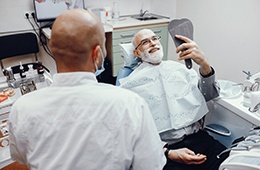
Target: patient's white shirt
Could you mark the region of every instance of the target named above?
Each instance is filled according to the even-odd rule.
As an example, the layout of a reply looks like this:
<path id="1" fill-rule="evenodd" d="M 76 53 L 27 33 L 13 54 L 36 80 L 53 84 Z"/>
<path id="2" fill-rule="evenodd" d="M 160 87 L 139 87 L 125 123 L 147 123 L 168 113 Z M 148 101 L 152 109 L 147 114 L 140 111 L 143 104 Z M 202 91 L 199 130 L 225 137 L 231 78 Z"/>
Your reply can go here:
<path id="1" fill-rule="evenodd" d="M 18 99 L 13 106 L 9 118 L 10 124 L 10 149 L 12 158 L 20 163 L 25 164 L 32 170 L 126 170 L 130 169 L 137 170 L 161 170 L 166 162 L 165 157 L 163 153 L 162 144 L 151 114 L 147 104 L 143 99 L 134 93 L 124 89 L 110 85 L 97 82 L 95 75 L 91 73 L 77 72 L 79 73 L 65 73 L 55 74 L 51 87 L 44 88 L 27 94 Z"/>
<path id="2" fill-rule="evenodd" d="M 194 123 L 199 121 L 208 111 L 205 99 L 198 87 L 199 77 L 194 69 L 187 69 L 184 65 L 177 62 L 171 61 L 163 61 L 158 65 L 152 65 L 148 63 L 144 62 L 131 73 L 128 77 L 120 79 L 120 86 L 135 92 L 145 99 L 149 106 L 151 111 L 159 133 L 167 131 L 173 129 L 178 129 L 189 126 Z"/>

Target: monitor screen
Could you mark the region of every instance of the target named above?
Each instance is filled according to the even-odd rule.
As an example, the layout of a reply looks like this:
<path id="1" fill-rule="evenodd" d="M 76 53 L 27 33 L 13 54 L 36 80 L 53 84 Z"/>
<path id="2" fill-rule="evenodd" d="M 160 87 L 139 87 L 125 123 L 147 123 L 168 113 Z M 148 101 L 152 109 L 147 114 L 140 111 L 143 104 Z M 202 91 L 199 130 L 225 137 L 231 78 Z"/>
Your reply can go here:
<path id="1" fill-rule="evenodd" d="M 37 22 L 52 21 L 54 21 L 58 15 L 59 15 L 65 11 L 68 10 L 76 8 L 80 8 L 84 9 L 84 0 L 33 0 L 34 6 L 35 11 L 36 15 Z"/>

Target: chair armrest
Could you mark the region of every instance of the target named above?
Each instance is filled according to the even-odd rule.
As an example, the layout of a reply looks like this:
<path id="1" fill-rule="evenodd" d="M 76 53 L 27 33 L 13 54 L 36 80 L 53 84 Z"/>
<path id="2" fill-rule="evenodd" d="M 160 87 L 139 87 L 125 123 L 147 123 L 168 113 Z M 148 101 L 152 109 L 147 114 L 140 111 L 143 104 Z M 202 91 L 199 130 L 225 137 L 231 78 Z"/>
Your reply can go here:
<path id="1" fill-rule="evenodd" d="M 118 71 L 116 81 L 116 86 L 119 86 L 120 84 L 119 80 L 122 78 L 126 77 L 134 70 L 128 67 L 121 67 Z"/>
<path id="2" fill-rule="evenodd" d="M 205 125 L 204 129 L 217 134 L 224 136 L 231 136 L 231 132 L 226 128 L 220 125 L 216 124 L 207 124 L 209 125 Z"/>

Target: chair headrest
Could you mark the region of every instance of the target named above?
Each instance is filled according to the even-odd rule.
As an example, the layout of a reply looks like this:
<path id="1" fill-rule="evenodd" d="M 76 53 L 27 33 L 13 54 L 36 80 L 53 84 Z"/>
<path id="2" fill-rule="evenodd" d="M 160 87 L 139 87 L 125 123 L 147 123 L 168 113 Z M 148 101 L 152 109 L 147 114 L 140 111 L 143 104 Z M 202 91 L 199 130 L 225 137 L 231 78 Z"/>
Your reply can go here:
<path id="1" fill-rule="evenodd" d="M 123 57 L 124 57 L 124 66 L 127 67 L 134 69 L 137 66 L 141 63 L 141 59 L 135 56 L 133 52 L 134 51 L 134 47 L 132 43 L 126 43 L 124 44 L 120 44 Z"/>

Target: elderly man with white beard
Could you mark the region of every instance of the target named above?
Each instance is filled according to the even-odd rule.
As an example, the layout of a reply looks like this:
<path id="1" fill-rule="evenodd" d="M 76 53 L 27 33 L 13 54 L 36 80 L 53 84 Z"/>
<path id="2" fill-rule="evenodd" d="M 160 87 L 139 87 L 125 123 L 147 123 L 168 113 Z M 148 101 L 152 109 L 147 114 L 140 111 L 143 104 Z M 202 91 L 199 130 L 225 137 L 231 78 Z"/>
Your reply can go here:
<path id="1" fill-rule="evenodd" d="M 120 79 L 120 87 L 128 89 L 135 92 L 145 99 L 148 104 L 155 122 L 163 144 L 165 153 L 167 160 L 164 170 L 191 170 L 195 169 L 204 170 L 217 170 L 222 161 L 228 156 L 228 152 L 219 159 L 216 157 L 220 152 L 226 149 L 220 142 L 216 140 L 203 130 L 203 118 L 208 112 L 206 102 L 218 96 L 219 90 L 216 85 L 215 78 L 215 71 L 208 63 L 203 52 L 199 48 L 195 42 L 183 36 L 176 35 L 177 38 L 185 42 L 176 48 L 176 53 L 179 53 L 179 60 L 192 59 L 195 63 L 199 65 L 199 76 L 194 69 L 187 69 L 184 64 L 173 61 L 162 61 L 163 55 L 163 50 L 160 41 L 160 36 L 157 36 L 151 29 L 143 29 L 136 34 L 133 40 L 133 45 L 135 48 L 133 52 L 137 57 L 141 58 L 142 62 L 128 77 Z"/>

